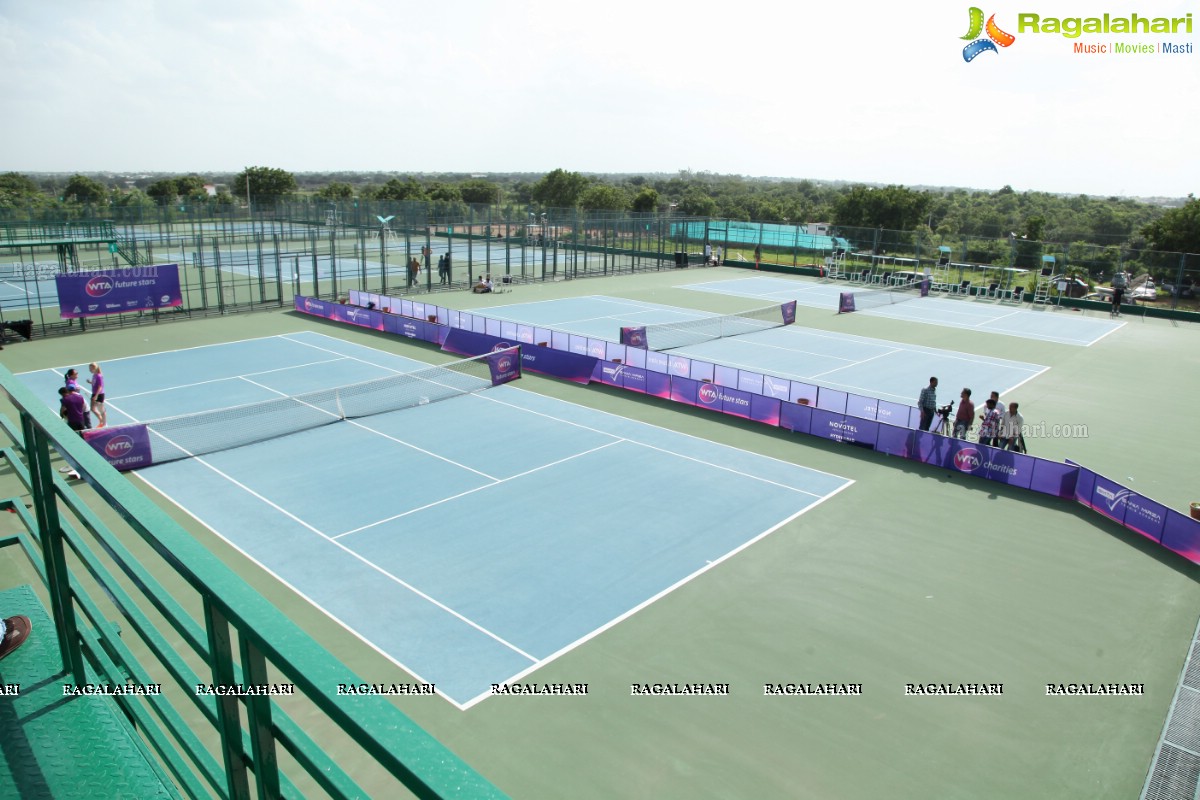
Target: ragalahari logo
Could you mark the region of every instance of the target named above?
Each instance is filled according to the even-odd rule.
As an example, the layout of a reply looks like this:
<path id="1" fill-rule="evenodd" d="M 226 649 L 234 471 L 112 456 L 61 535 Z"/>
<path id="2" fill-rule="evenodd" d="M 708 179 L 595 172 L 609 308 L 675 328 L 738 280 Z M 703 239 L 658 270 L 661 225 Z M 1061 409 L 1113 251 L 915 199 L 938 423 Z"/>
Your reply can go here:
<path id="1" fill-rule="evenodd" d="M 995 22 L 995 15 L 988 17 L 985 25 L 983 11 L 976 7 L 969 7 L 969 13 L 970 23 L 968 33 L 960 38 L 971 41 L 963 48 L 963 57 L 965 62 L 970 62 L 980 54 L 989 51 L 998 53 L 997 46 L 1004 47 L 1010 46 L 1015 40 L 1014 36 L 1000 29 Z M 981 33 L 986 33 L 986 38 L 981 38 Z"/>

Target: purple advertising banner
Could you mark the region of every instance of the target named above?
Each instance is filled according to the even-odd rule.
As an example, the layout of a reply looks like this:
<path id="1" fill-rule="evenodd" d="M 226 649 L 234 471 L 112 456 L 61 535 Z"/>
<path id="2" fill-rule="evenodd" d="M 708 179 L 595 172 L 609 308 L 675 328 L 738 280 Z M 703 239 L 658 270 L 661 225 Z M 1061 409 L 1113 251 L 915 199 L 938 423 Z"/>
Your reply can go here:
<path id="1" fill-rule="evenodd" d="M 619 339 L 620 343 L 631 347 L 644 348 L 648 348 L 646 330 L 644 326 L 638 327 L 624 327 L 620 328 L 620 335 Z"/>
<path id="2" fill-rule="evenodd" d="M 580 383 L 590 382 L 597 362 L 594 358 L 556 350 L 550 347 L 522 347 L 522 369 L 562 378 Z M 450 329 L 443 343 L 443 349 L 461 355 L 474 356 L 493 351 L 498 347 L 507 347 L 515 344 L 490 335 L 458 329 Z"/>
<path id="3" fill-rule="evenodd" d="M 377 330 L 384 330 L 383 314 L 378 311 L 348 305 L 334 304 L 333 309 L 333 319 L 342 322 L 361 327 Z"/>
<path id="4" fill-rule="evenodd" d="M 521 378 L 521 347 L 512 347 L 491 353 L 487 358 L 493 386 L 509 382 Z"/>
<path id="5" fill-rule="evenodd" d="M 1033 477 L 1029 488 L 1034 491 L 1055 496 L 1066 499 L 1073 499 L 1079 475 L 1079 469 L 1076 465 L 1059 463 L 1042 459 L 1034 459 Z"/>
<path id="6" fill-rule="evenodd" d="M 650 395 L 662 398 L 669 398 L 671 395 L 671 380 L 670 376 L 664 373 L 646 370 L 646 393 Z"/>
<path id="7" fill-rule="evenodd" d="M 697 404 L 697 394 L 701 383 L 687 378 L 675 377 L 671 379 L 671 400 L 693 406 Z"/>
<path id="8" fill-rule="evenodd" d="M 813 409 L 809 433 L 830 440 L 871 447 L 876 445 L 880 426 L 877 422 L 818 409 Z"/>
<path id="9" fill-rule="evenodd" d="M 1200 563 L 1200 522 L 1174 510 L 1168 510 L 1165 522 L 1161 545 L 1183 556 L 1194 563 Z"/>
<path id="10" fill-rule="evenodd" d="M 121 471 L 151 466 L 153 464 L 148 431 L 145 424 L 135 423 L 84 431 L 83 438 L 114 467 Z"/>
<path id="11" fill-rule="evenodd" d="M 750 418 L 755 421 L 776 427 L 780 425 L 781 408 L 784 402 L 779 399 L 755 394 L 751 396 L 751 405 Z"/>
<path id="12" fill-rule="evenodd" d="M 646 370 L 617 362 L 607 361 L 598 363 L 598 375 L 594 372 L 594 377 L 601 382 L 610 385 L 617 386 L 632 391 L 642 393 L 646 392 L 647 376 Z"/>
<path id="13" fill-rule="evenodd" d="M 710 382 L 704 382 L 699 385 L 696 393 L 697 405 L 727 414 L 749 419 L 751 415 L 751 400 L 753 396 L 750 393 L 718 385 Z"/>
<path id="14" fill-rule="evenodd" d="M 810 433 L 812 417 L 814 409 L 809 406 L 796 403 L 781 403 L 779 426 L 797 432 L 806 434 Z"/>
<path id="15" fill-rule="evenodd" d="M 918 432 L 919 437 L 927 436 L 939 440 L 935 445 L 931 463 L 936 463 L 937 450 L 944 454 L 943 467 L 1025 489 L 1030 489 L 1036 459 L 1027 455 L 979 444 L 937 435 Z"/>
<path id="16" fill-rule="evenodd" d="M 905 458 L 909 458 L 913 448 L 913 442 L 918 432 L 910 428 L 884 424 L 879 424 L 876 442 L 876 450 L 886 454 Z"/>
<path id="17" fill-rule="evenodd" d="M 61 317 L 68 319 L 182 306 L 182 300 L 177 263 L 132 268 L 70 273 L 55 275 Z"/>
<path id="18" fill-rule="evenodd" d="M 795 323 L 796 315 L 797 301 L 794 300 L 783 303 L 781 307 L 783 322 L 785 326 Z"/>

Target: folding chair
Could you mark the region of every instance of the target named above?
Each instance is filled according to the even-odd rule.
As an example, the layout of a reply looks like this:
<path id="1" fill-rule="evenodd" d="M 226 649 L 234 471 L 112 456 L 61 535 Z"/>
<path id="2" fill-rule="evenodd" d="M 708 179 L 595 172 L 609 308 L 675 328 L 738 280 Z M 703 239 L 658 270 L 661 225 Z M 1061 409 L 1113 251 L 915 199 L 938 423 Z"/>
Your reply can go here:
<path id="1" fill-rule="evenodd" d="M 952 293 L 970 295 L 971 280 L 963 280 L 960 284 L 952 288 Z"/>
<path id="2" fill-rule="evenodd" d="M 1011 301 L 1019 303 L 1022 299 L 1024 291 L 1024 287 L 1020 286 L 1016 286 L 1012 291 L 1010 298 Z"/>

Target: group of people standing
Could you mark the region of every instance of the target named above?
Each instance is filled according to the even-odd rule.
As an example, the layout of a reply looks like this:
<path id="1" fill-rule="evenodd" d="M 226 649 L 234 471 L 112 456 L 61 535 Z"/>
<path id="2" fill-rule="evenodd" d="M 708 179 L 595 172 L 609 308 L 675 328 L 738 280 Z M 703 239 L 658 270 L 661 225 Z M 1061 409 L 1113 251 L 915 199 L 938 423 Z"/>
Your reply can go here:
<path id="1" fill-rule="evenodd" d="M 64 386 L 59 389 L 60 403 L 60 415 L 70 428 L 80 433 L 92 427 L 92 414 L 96 419 L 96 428 L 106 427 L 106 417 L 104 377 L 100 365 L 94 362 L 87 367 L 91 376 L 86 380 L 90 387 L 90 403 L 84 399 L 78 380 L 78 371 L 73 368 L 66 371 L 64 378 Z"/>
<path id="2" fill-rule="evenodd" d="M 999 392 L 993 391 L 985 402 L 979 416 L 978 443 L 1022 453 L 1026 452 L 1024 437 L 1024 418 L 1019 412 L 1019 403 L 1010 401 L 1006 406 L 999 400 Z M 953 423 L 952 434 L 954 438 L 967 439 L 976 418 L 976 404 L 971 400 L 972 390 L 965 387 L 960 394 L 960 401 Z M 949 407 L 938 409 L 936 399 L 937 377 L 931 377 L 929 385 L 920 392 L 918 407 L 921 413 L 920 430 L 929 431 L 934 418 L 942 411 L 949 416 Z"/>
<path id="3" fill-rule="evenodd" d="M 438 257 L 437 271 L 440 285 L 451 285 L 452 265 L 452 255 L 448 252 Z M 421 260 L 414 256 L 410 259 L 408 266 L 410 274 L 410 282 L 414 283 L 418 282 L 422 265 Z M 421 251 L 425 266 L 428 270 L 432 251 L 431 247 L 425 246 Z"/>

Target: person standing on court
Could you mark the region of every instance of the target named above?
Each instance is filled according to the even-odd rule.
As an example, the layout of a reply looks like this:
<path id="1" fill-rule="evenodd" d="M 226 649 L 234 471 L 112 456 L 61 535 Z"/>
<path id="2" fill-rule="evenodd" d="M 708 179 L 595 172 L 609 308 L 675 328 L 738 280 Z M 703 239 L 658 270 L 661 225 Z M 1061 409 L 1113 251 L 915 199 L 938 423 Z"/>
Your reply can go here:
<path id="1" fill-rule="evenodd" d="M 450 250 L 445 255 L 445 259 L 446 281 L 447 285 L 452 285 L 452 255 Z"/>
<path id="2" fill-rule="evenodd" d="M 1018 413 L 1018 403 L 1011 401 L 1008 405 L 1008 413 L 1003 417 L 1002 428 L 1000 434 L 999 446 L 1005 449 L 1020 452 L 1024 452 L 1023 430 L 1024 422 L 1023 416 Z"/>
<path id="3" fill-rule="evenodd" d="M 754 255 L 755 266 L 758 270 L 761 259 L 761 244 L 755 246 Z"/>
<path id="4" fill-rule="evenodd" d="M 919 429 L 923 431 L 928 431 L 930 427 L 937 410 L 936 399 L 936 388 L 939 380 L 935 377 L 931 377 L 929 385 L 920 391 L 918 403 L 918 408 L 920 411 L 920 422 Z"/>
<path id="5" fill-rule="evenodd" d="M 980 418 L 981 422 L 979 436 L 979 443 L 985 445 L 996 446 L 1000 429 L 1001 414 L 997 409 L 997 401 L 993 398 L 989 397 L 985 404 L 985 409 Z"/>
<path id="6" fill-rule="evenodd" d="M 707 241 L 704 246 L 704 262 L 706 266 L 712 265 L 712 245 Z"/>
<path id="7" fill-rule="evenodd" d="M 98 429 L 106 426 L 105 394 L 104 379 L 99 363 L 91 362 L 88 368 L 92 377 L 86 380 L 91 386 L 91 412 L 95 415 Z"/>
<path id="8" fill-rule="evenodd" d="M 953 437 L 957 439 L 966 439 L 968 431 L 973 423 L 975 407 L 973 403 L 970 399 L 972 393 L 970 388 L 964 388 L 960 395 L 960 402 L 954 424 L 953 433 Z"/>
<path id="9" fill-rule="evenodd" d="M 438 266 L 439 284 L 443 286 L 446 282 L 446 259 L 444 254 L 439 257 Z"/>

